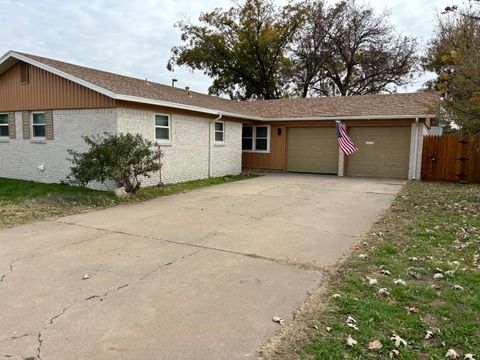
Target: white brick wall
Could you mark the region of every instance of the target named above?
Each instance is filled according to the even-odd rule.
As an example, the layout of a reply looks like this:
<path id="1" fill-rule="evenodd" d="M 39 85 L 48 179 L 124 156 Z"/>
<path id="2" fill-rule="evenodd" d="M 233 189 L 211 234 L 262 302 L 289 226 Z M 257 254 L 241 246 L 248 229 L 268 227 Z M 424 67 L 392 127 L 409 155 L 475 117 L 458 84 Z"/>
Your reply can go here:
<path id="1" fill-rule="evenodd" d="M 23 139 L 21 112 L 15 113 L 17 139 L 0 141 L 0 177 L 16 178 L 48 183 L 57 183 L 67 178 L 71 164 L 67 159 L 67 148 L 85 152 L 87 148 L 81 136 L 108 133 L 112 134 L 121 132 L 139 133 L 153 141 L 155 136 L 154 119 L 154 112 L 121 108 L 117 109 L 60 110 L 53 111 L 54 129 L 54 140 L 36 141 L 32 139 Z M 205 178 L 209 177 L 209 126 L 211 126 L 211 154 L 210 176 L 221 176 L 241 173 L 241 123 L 225 122 L 225 145 L 215 146 L 213 140 L 213 125 L 208 118 L 172 114 L 171 118 L 172 126 L 172 142 L 161 146 L 165 155 L 163 159 L 163 176 L 165 184 Z M 157 185 L 159 178 L 155 173 L 152 177 L 143 181 L 143 185 Z M 94 188 L 106 188 L 99 184 L 90 184 Z M 40 164 L 45 166 L 45 172 L 39 169 Z M 114 188 L 110 183 L 108 188 Z"/>
<path id="2" fill-rule="evenodd" d="M 68 174 L 71 164 L 67 159 L 67 149 L 72 149 L 83 152 L 87 148 L 81 136 L 85 135 L 100 134 L 107 132 L 112 134 L 116 133 L 116 109 L 89 109 L 87 110 L 59 110 L 53 111 L 54 127 L 54 140 L 35 141 L 34 139 L 23 139 L 21 112 L 15 112 L 17 138 L 0 142 L 0 177 L 14 178 L 49 183 L 57 183 L 65 179 Z M 45 172 L 38 169 L 39 165 L 45 165 Z M 95 188 L 105 188 L 98 184 L 91 184 Z"/>
<path id="3" fill-rule="evenodd" d="M 241 172 L 242 168 L 242 124 L 233 122 L 225 121 L 225 131 L 224 135 L 225 141 L 225 145 L 218 145 L 214 143 L 214 125 L 212 121 L 211 126 L 211 140 L 214 145 L 212 148 L 211 176 L 215 177 L 227 175 L 238 174 Z"/>
<path id="4" fill-rule="evenodd" d="M 210 143 L 211 149 L 211 176 L 221 176 L 241 173 L 241 123 L 225 122 L 225 134 L 226 140 L 224 146 L 213 146 L 213 126 L 208 118 L 175 114 L 169 114 L 171 118 L 171 142 L 162 144 L 162 149 L 164 153 L 162 175 L 165 183 L 173 183 L 205 178 L 209 177 L 209 126 L 212 126 L 212 139 Z M 155 140 L 155 112 L 150 111 L 118 108 L 118 133 L 139 133 L 149 140 Z M 142 181 L 143 185 L 156 185 L 160 179 L 157 173 L 150 178 Z"/>

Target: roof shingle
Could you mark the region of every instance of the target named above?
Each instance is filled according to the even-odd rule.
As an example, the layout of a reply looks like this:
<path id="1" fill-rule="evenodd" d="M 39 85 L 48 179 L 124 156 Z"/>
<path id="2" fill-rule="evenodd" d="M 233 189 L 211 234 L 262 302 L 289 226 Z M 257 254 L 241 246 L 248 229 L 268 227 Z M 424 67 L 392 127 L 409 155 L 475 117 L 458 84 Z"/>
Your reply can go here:
<path id="1" fill-rule="evenodd" d="M 420 116 L 434 113 L 433 109 L 439 99 L 436 94 L 424 92 L 420 93 L 392 94 L 334 97 L 326 97 L 270 100 L 236 101 L 186 90 L 152 82 L 55 60 L 25 53 L 18 53 L 28 58 L 110 91 L 117 94 L 165 101 L 243 115 L 258 117 L 266 119 L 271 118 L 331 117 L 354 116 L 382 116 L 411 115 Z"/>

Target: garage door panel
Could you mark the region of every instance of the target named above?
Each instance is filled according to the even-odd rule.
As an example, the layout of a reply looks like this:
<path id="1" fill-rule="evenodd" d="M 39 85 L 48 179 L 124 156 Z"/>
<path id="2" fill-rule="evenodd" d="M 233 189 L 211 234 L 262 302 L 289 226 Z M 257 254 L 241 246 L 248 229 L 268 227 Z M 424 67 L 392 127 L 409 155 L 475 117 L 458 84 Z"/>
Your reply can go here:
<path id="1" fill-rule="evenodd" d="M 408 177 L 408 171 L 410 148 L 410 127 L 349 127 L 349 135 L 360 150 L 349 157 L 347 174 L 351 176 L 381 177 L 400 178 L 404 179 Z"/>
<path id="2" fill-rule="evenodd" d="M 303 128 L 289 128 L 287 138 L 287 171 L 300 172 L 336 174 L 338 170 L 338 145 L 336 137 L 336 131 L 334 127 L 307 127 Z"/>

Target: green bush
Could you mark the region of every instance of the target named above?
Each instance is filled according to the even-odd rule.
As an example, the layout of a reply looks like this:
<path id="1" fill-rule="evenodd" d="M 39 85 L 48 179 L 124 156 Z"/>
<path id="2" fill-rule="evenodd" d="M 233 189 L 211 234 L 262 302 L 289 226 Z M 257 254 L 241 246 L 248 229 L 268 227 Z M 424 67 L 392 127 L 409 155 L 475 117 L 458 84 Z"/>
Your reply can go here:
<path id="1" fill-rule="evenodd" d="M 84 186 L 93 181 L 103 182 L 110 181 L 114 181 L 117 187 L 124 187 L 127 193 L 134 193 L 140 188 L 141 183 L 138 177 L 142 175 L 146 177 L 150 177 L 152 172 L 158 171 L 161 167 L 160 160 L 162 154 L 154 142 L 145 139 L 139 134 L 134 135 L 130 134 L 110 135 L 105 134 L 104 136 L 84 136 L 83 139 L 89 147 L 88 152 L 82 153 L 70 149 L 68 152 L 71 156 L 68 160 L 72 161 L 71 173 L 67 178 L 73 183 Z"/>

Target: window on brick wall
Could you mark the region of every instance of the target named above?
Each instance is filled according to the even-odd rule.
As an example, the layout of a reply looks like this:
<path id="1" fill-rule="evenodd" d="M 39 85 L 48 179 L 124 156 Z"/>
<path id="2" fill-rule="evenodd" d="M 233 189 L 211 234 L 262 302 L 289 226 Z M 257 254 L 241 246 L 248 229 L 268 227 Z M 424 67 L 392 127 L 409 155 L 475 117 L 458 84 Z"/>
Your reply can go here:
<path id="1" fill-rule="evenodd" d="M 0 114 L 0 138 L 7 137 L 9 137 L 9 125 L 8 114 Z"/>
<path id="2" fill-rule="evenodd" d="M 35 138 L 40 138 L 44 139 L 46 135 L 45 120 L 45 113 L 43 112 L 33 112 L 31 116 L 32 116 L 32 137 Z"/>
<path id="3" fill-rule="evenodd" d="M 223 121 L 216 121 L 214 125 L 215 127 L 215 143 L 224 143 L 225 128 L 225 125 Z"/>
<path id="4" fill-rule="evenodd" d="M 155 136 L 156 140 L 163 141 L 171 141 L 171 120 L 169 116 L 167 115 L 160 114 L 156 114 L 155 117 Z"/>

